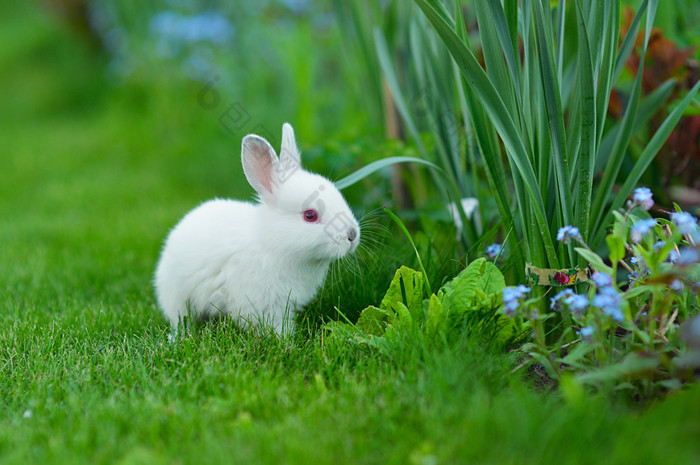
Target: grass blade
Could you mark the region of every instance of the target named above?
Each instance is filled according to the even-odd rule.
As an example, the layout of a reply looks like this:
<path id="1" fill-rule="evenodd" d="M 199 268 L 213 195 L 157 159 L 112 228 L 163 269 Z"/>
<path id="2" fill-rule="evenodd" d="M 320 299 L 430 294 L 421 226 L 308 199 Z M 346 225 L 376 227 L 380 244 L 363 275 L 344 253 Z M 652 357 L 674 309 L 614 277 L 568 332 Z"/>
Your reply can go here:
<path id="1" fill-rule="evenodd" d="M 409 232 L 406 227 L 400 219 L 390 210 L 385 208 L 384 210 L 399 227 L 406 236 L 413 249 L 417 259 L 420 268 L 423 274 L 423 282 L 425 283 L 426 291 L 426 295 L 430 296 L 432 293 L 432 288 L 429 282 L 429 277 L 426 271 L 419 253 L 415 244 Z"/>

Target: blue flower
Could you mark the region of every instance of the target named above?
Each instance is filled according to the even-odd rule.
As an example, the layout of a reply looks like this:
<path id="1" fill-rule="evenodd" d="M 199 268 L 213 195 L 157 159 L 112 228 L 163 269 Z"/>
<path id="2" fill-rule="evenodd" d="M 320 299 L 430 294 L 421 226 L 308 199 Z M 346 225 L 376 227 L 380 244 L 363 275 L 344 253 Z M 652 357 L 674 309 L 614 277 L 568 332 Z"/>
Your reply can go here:
<path id="1" fill-rule="evenodd" d="M 167 40 L 188 43 L 207 41 L 218 44 L 224 44 L 232 38 L 235 29 L 224 15 L 215 11 L 206 11 L 193 16 L 187 16 L 171 11 L 161 11 L 151 18 L 149 25 L 152 33 Z"/>
<path id="2" fill-rule="evenodd" d="M 669 252 L 668 261 L 672 263 L 676 263 L 678 261 L 679 257 L 679 253 L 674 249 L 673 249 Z"/>
<path id="3" fill-rule="evenodd" d="M 601 272 L 595 271 L 591 276 L 591 280 L 595 283 L 597 287 L 601 288 L 610 287 L 614 284 L 611 276 Z"/>
<path id="4" fill-rule="evenodd" d="M 640 277 L 639 273 L 636 271 L 634 271 L 628 275 L 629 283 L 630 285 L 634 283 L 635 282 L 639 281 Z"/>
<path id="5" fill-rule="evenodd" d="M 669 286 L 670 289 L 676 292 L 681 292 L 684 288 L 683 282 L 678 279 L 674 279 Z"/>
<path id="6" fill-rule="evenodd" d="M 493 243 L 486 248 L 486 253 L 487 257 L 492 259 L 496 258 L 500 253 L 501 255 L 502 248 L 502 244 L 497 243 Z"/>
<path id="7" fill-rule="evenodd" d="M 557 235 L 557 241 L 563 241 L 566 245 L 570 243 L 572 239 L 579 241 L 583 240 L 582 239 L 579 229 L 575 227 L 567 225 L 559 229 Z"/>
<path id="8" fill-rule="evenodd" d="M 614 287 L 605 287 L 598 290 L 598 292 L 594 297 L 592 302 L 594 306 L 602 310 L 607 315 L 617 322 L 621 322 L 624 318 L 621 308 L 622 298 L 619 292 Z"/>
<path id="9" fill-rule="evenodd" d="M 679 254 L 678 253 L 675 249 L 671 249 L 667 258 L 668 261 L 672 263 L 676 263 L 677 262 L 679 258 Z M 653 248 L 654 252 L 658 253 L 666 244 L 666 242 L 664 241 L 659 241 L 654 244 Z"/>
<path id="10" fill-rule="evenodd" d="M 672 222 L 673 222 L 681 233 L 681 234 L 688 235 L 692 234 L 696 232 L 698 228 L 698 219 L 686 212 L 675 213 L 671 213 L 670 217 Z"/>
<path id="11" fill-rule="evenodd" d="M 650 232 L 652 228 L 656 226 L 657 222 L 655 219 L 651 218 L 638 221 L 632 226 L 630 234 L 632 243 L 638 243 L 642 241 L 643 236 Z"/>
<path id="12" fill-rule="evenodd" d="M 523 285 L 520 285 L 516 287 L 507 287 L 502 290 L 504 309 L 505 314 L 510 317 L 514 317 L 520 305 L 520 301 L 531 289 Z"/>
<path id="13" fill-rule="evenodd" d="M 589 305 L 589 301 L 585 296 L 576 294 L 570 289 L 565 289 L 557 294 L 551 299 L 550 308 L 553 310 L 560 311 L 565 304 L 571 313 L 578 318 L 582 318 Z"/>
<path id="14" fill-rule="evenodd" d="M 632 264 L 637 266 L 642 273 L 646 273 L 648 270 L 648 268 L 643 258 L 644 257 L 633 256 L 630 260 Z"/>
<path id="15" fill-rule="evenodd" d="M 569 307 L 572 312 L 578 316 L 582 316 L 584 311 L 588 308 L 589 304 L 589 300 L 585 295 L 574 294 L 564 301 Z"/>
<path id="16" fill-rule="evenodd" d="M 561 310 L 562 304 L 568 298 L 575 293 L 570 289 L 565 289 L 557 294 L 551 299 L 550 308 L 553 310 Z"/>
<path id="17" fill-rule="evenodd" d="M 654 204 L 652 197 L 652 193 L 650 189 L 645 187 L 640 187 L 635 189 L 633 194 L 632 201 L 628 206 L 631 208 L 638 207 L 643 210 L 648 211 Z"/>
<path id="18" fill-rule="evenodd" d="M 582 337 L 584 340 L 589 341 L 592 335 L 595 331 L 593 327 L 587 326 L 582 328 L 581 329 L 579 333 Z"/>
<path id="19" fill-rule="evenodd" d="M 680 255 L 675 263 L 680 266 L 687 266 L 695 264 L 700 262 L 700 252 L 695 248 L 688 247 L 684 247 L 680 249 Z"/>

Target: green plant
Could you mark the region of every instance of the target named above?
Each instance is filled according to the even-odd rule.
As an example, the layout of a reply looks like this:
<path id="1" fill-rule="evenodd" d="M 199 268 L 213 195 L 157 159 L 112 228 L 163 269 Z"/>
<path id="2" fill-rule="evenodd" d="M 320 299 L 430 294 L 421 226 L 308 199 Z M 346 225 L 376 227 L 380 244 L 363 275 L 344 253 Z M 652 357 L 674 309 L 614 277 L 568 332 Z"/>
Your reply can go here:
<path id="1" fill-rule="evenodd" d="M 398 346 L 416 343 L 425 347 L 442 347 L 460 340 L 465 331 L 481 340 L 500 339 L 503 343 L 516 335 L 516 328 L 511 321 L 494 312 L 501 304 L 501 293 L 505 286 L 504 276 L 495 265 L 484 258 L 479 258 L 471 263 L 454 278 L 426 298 L 424 273 L 403 266 L 397 270 L 389 287 L 379 306 L 369 306 L 362 311 L 356 324 L 349 322 L 332 322 L 326 325 L 326 330 L 351 340 L 358 344 L 376 348 L 381 352 L 390 354 L 396 351 Z"/>
<path id="2" fill-rule="evenodd" d="M 564 225 L 577 225 L 586 243 L 596 249 L 602 242 L 615 210 L 621 207 L 699 88 L 697 83 L 670 113 L 637 160 L 627 160 L 627 148 L 638 124 L 642 108 L 652 112 L 662 104 L 671 86 L 664 86 L 655 94 L 641 100 L 642 63 L 634 81 L 633 89 L 622 120 L 612 128 L 605 124 L 609 95 L 629 54 L 643 19 L 647 15 L 643 47 L 645 52 L 657 5 L 656 1 L 643 1 L 627 34 L 618 49 L 620 4 L 611 0 L 546 3 L 539 1 L 474 2 L 485 68 L 479 63 L 470 44 L 460 2 L 455 0 L 453 15 L 437 0 L 415 0 L 460 70 L 459 85 L 463 99 L 465 134 L 474 134 L 474 144 L 482 158 L 491 190 L 506 228 L 514 227 L 520 241 L 513 241 L 513 247 L 526 262 L 553 269 L 586 264 L 570 247 L 557 245 L 553 238 L 556 231 Z M 512 195 L 500 164 L 504 154 L 508 161 L 514 188 Z M 595 167 L 600 160 L 606 160 L 600 181 L 594 186 Z M 634 165 L 623 181 L 618 178 L 624 161 Z M 457 179 L 467 180 L 462 173 L 448 173 L 448 187 Z M 615 193 L 612 188 L 619 180 L 622 184 Z"/>
<path id="3" fill-rule="evenodd" d="M 563 242 L 580 242 L 575 251 L 595 268 L 587 291 L 577 295 L 570 287 L 551 297 L 548 310 L 541 312 L 543 298 L 537 296 L 525 301 L 527 290 L 515 296 L 507 287 L 504 293 L 504 310 L 506 314 L 533 327 L 533 340 L 518 349 L 527 356 L 526 364 L 536 361 L 545 367 L 550 377 L 559 380 L 567 377 L 568 387 L 574 381 L 602 388 L 629 391 L 634 395 L 653 396 L 664 390 L 676 389 L 684 382 L 694 380 L 693 371 L 698 368 L 696 357 L 686 357 L 688 348 L 679 337 L 679 326 L 698 313 L 698 293 L 700 289 L 700 233 L 695 217 L 679 210 L 671 215 L 671 220 L 650 218 L 646 211 L 652 206 L 651 193 L 647 188 L 638 188 L 626 209 L 613 212 L 615 219 L 612 230 L 605 238 L 610 253 L 606 261 L 588 247 L 578 229 L 568 226 L 561 229 L 558 238 Z M 544 326 L 547 320 L 556 321 L 556 325 Z"/>

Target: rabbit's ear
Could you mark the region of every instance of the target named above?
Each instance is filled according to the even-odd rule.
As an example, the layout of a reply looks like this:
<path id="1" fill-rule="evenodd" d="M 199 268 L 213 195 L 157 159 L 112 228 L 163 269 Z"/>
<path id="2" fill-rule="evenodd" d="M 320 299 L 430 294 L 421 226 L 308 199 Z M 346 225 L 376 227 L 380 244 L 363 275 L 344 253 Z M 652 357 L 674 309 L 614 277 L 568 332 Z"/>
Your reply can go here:
<path id="1" fill-rule="evenodd" d="M 243 138 L 242 145 L 242 164 L 245 175 L 249 183 L 261 196 L 266 197 L 272 194 L 275 183 L 275 168 L 279 161 L 275 152 L 271 145 L 265 139 L 253 134 L 249 134 Z"/>
<path id="2" fill-rule="evenodd" d="M 296 144 L 294 132 L 292 126 L 288 123 L 284 123 L 282 130 L 282 139 L 280 155 L 280 162 L 283 167 L 289 168 L 294 167 L 299 168 L 301 165 L 299 152 Z"/>

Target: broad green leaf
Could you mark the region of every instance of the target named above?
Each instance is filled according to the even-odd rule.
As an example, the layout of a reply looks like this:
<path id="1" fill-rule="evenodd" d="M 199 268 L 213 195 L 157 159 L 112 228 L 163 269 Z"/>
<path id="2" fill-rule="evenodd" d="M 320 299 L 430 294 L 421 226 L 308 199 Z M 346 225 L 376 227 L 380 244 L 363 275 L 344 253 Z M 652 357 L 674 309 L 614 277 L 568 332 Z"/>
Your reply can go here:
<path id="1" fill-rule="evenodd" d="M 499 269 L 492 263 L 482 258 L 475 260 L 456 277 L 445 285 L 441 290 L 443 294 L 443 303 L 448 313 L 456 312 L 461 313 L 473 310 L 489 308 L 495 308 L 500 302 L 502 290 L 505 286 L 505 280 Z"/>
<path id="2" fill-rule="evenodd" d="M 372 335 L 379 336 L 383 335 L 390 320 L 392 315 L 388 310 L 372 306 L 369 306 L 363 310 L 357 322 L 356 327 L 366 335 Z"/>
<path id="3" fill-rule="evenodd" d="M 394 277 L 380 305 L 381 309 L 391 310 L 394 314 L 399 312 L 399 307 L 403 305 L 412 315 L 417 316 L 422 312 L 423 281 L 422 274 L 405 266 L 401 266 L 396 272 Z"/>
<path id="4" fill-rule="evenodd" d="M 595 345 L 586 343 L 579 343 L 571 350 L 569 352 L 561 361 L 566 364 L 573 364 L 581 360 L 595 349 Z"/>
<path id="5" fill-rule="evenodd" d="M 439 298 L 435 294 L 431 294 L 428 306 L 426 329 L 428 336 L 433 337 L 441 332 L 445 331 L 447 327 L 447 320 L 443 305 Z"/>
<path id="6" fill-rule="evenodd" d="M 391 321 L 392 327 L 397 331 L 410 331 L 413 327 L 414 319 L 411 313 L 407 307 L 401 302 L 397 302 L 395 306 L 396 312 Z"/>

